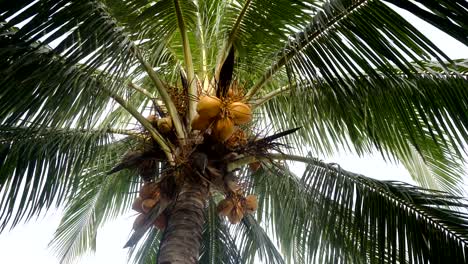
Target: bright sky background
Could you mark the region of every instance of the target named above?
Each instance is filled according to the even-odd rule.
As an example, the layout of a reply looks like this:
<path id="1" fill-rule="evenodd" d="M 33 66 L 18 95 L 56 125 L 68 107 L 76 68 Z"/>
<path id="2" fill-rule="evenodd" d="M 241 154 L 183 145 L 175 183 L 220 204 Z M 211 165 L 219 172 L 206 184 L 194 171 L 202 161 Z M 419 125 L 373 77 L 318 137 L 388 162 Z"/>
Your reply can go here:
<path id="1" fill-rule="evenodd" d="M 62 212 L 58 210 L 52 210 L 45 216 L 40 217 L 37 221 L 33 220 L 25 224 L 21 224 L 11 231 L 7 230 L 0 234 L 1 264 L 28 264 L 32 263 L 47 264 L 54 264 L 59 262 L 47 246 L 52 237 L 55 230 L 59 223 Z M 80 259 L 78 263 L 90 264 L 101 263 L 123 264 L 127 263 L 127 250 L 122 248 L 129 236 L 134 218 L 135 213 L 130 213 L 108 223 L 98 232 L 96 255 L 90 254 Z M 341 154 L 330 157 L 320 157 L 329 162 L 336 162 L 344 169 L 379 179 L 389 180 L 390 179 L 413 183 L 405 169 L 400 165 L 386 164 L 378 154 L 362 158 L 349 154 Z M 405 11 L 400 12 L 417 28 L 424 33 L 452 59 L 461 58 L 468 58 L 468 48 L 444 33 L 436 29 Z M 464 183 L 468 182 L 466 177 Z"/>

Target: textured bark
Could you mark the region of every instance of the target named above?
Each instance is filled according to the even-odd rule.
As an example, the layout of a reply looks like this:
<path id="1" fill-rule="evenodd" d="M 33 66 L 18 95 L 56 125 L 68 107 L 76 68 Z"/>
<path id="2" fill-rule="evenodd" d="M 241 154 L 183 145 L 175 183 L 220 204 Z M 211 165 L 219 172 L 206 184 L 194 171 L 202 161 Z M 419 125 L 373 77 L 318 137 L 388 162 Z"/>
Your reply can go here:
<path id="1" fill-rule="evenodd" d="M 207 187 L 201 184 L 185 183 L 179 195 L 176 203 L 172 211 L 162 240 L 160 246 L 158 260 L 158 264 L 193 264 L 198 262 L 199 253 L 202 235 L 202 230 L 204 222 L 204 209 L 208 191 Z"/>

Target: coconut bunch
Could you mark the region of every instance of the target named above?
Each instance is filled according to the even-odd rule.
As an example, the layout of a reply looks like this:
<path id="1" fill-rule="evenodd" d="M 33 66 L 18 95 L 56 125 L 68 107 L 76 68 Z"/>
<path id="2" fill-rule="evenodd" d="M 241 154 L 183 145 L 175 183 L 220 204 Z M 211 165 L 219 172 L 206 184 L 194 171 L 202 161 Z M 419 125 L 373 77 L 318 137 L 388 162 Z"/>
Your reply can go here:
<path id="1" fill-rule="evenodd" d="M 135 220 L 133 225 L 133 229 L 136 230 L 143 227 L 146 223 L 144 222 L 148 219 L 148 215 L 161 201 L 161 188 L 157 183 L 153 182 L 147 182 L 140 188 L 139 195 L 135 200 L 132 205 L 132 209 L 139 213 Z M 167 222 L 167 218 L 164 212 L 157 217 L 153 223 L 155 227 L 162 230 L 166 228 Z"/>
<path id="2" fill-rule="evenodd" d="M 227 217 L 231 224 L 237 224 L 242 220 L 245 215 L 254 213 L 258 206 L 257 199 L 255 195 L 248 195 L 245 197 L 241 194 L 233 194 L 235 195 L 230 195 L 224 199 L 219 202 L 217 206 L 217 211 L 219 215 L 223 217 L 223 216 Z"/>
<path id="3" fill-rule="evenodd" d="M 250 106 L 240 101 L 234 101 L 230 96 L 219 98 L 212 95 L 204 95 L 199 98 L 197 106 L 197 115 L 192 122 L 192 130 L 206 131 L 210 126 L 212 130 L 211 132 L 215 139 L 216 139 L 220 142 L 224 142 L 230 138 L 235 131 L 235 126 L 243 125 L 249 123 L 252 119 L 252 111 Z"/>

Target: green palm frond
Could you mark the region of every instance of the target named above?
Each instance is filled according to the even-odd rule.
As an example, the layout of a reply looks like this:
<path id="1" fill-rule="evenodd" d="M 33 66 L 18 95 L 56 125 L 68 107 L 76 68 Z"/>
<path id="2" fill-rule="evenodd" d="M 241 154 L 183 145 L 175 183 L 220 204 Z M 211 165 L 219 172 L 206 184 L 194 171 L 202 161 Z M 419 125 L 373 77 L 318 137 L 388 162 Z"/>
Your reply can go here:
<path id="1" fill-rule="evenodd" d="M 146 233 L 141 241 L 144 243 L 140 243 L 133 247 L 129 251 L 129 262 L 137 264 L 151 264 L 157 262 L 157 256 L 159 248 L 159 244 L 162 237 L 162 232 L 155 228 L 151 228 L 149 232 Z"/>
<path id="2" fill-rule="evenodd" d="M 468 9 L 468 5 L 466 1 L 462 0 L 449 0 L 427 1 L 418 1 L 415 3 L 410 1 L 394 0 L 386 0 L 386 1 L 406 10 L 437 27 L 466 45 L 468 45 L 467 28 L 468 24 L 465 18 L 466 16 L 466 9 Z M 448 17 L 451 20 L 447 20 Z"/>
<path id="3" fill-rule="evenodd" d="M 380 77 L 377 68 L 389 78 L 393 78 L 395 74 L 394 65 L 410 77 L 414 71 L 414 66 L 409 62 L 426 60 L 432 57 L 440 61 L 445 55 L 421 33 L 404 19 L 381 1 L 357 0 L 331 0 L 322 5 L 322 10 L 315 15 L 307 27 L 293 36 L 279 53 L 276 62 L 267 71 L 251 90 L 249 96 L 254 93 L 279 70 L 285 65 L 289 71 L 290 77 L 296 75 L 296 80 L 312 83 L 323 81 L 332 87 L 336 93 L 343 93 L 356 88 L 348 78 L 354 79 L 365 73 L 372 82 L 379 83 Z M 443 3 L 437 2 L 436 6 L 443 8 Z"/>
<path id="4" fill-rule="evenodd" d="M 113 134 L 106 129 L 97 130 L 61 129 L 35 129 L 31 128 L 0 126 L 1 154 L 0 165 L 0 185 L 2 196 L 0 200 L 1 211 L 0 218 L 0 228 L 4 229 L 8 223 L 14 226 L 22 219 L 29 219 L 33 216 L 48 209 L 53 205 L 60 205 L 72 193 L 76 191 L 79 181 L 79 175 L 98 157 L 105 158 L 113 140 Z"/>
<path id="5" fill-rule="evenodd" d="M 400 72 L 398 79 L 385 77 L 382 73 L 380 82 L 373 82 L 366 77 L 351 80 L 356 88 L 342 93 L 337 93 L 326 83 L 317 83 L 313 85 L 298 85 L 291 88 L 289 93 L 271 99 L 261 111 L 271 120 L 273 125 L 280 129 L 301 126 L 305 128 L 292 135 L 296 146 L 302 146 L 304 139 L 312 146 L 316 154 L 321 153 L 331 154 L 345 146 L 361 155 L 377 149 L 386 157 L 399 159 L 410 168 L 420 162 L 415 158 L 416 152 L 438 179 L 448 179 L 441 185 L 422 185 L 431 188 L 440 188 L 460 194 L 461 171 L 465 149 L 463 141 L 467 136 L 467 108 L 466 103 L 468 96 L 465 88 L 468 84 L 466 76 L 466 60 L 455 61 L 451 69 L 462 74 L 447 75 L 442 67 L 426 63 L 427 71 L 421 71 L 409 80 Z"/>
<path id="6" fill-rule="evenodd" d="M 255 258 L 257 257 L 264 263 L 284 263 L 283 257 L 276 247 L 274 242 L 271 239 L 267 232 L 257 221 L 252 215 L 246 215 L 240 224 L 231 227 L 231 231 L 239 248 L 239 251 L 242 257 L 240 263 L 254 263 Z"/>
<path id="7" fill-rule="evenodd" d="M 216 210 L 216 205 L 213 199 L 210 199 L 207 209 L 202 241 L 199 263 L 202 264 L 235 264 L 242 263 L 240 254 L 235 243 L 235 239 L 230 235 L 229 229 L 223 220 L 220 219 Z"/>
<path id="8" fill-rule="evenodd" d="M 1 2 L 0 7 L 0 21 L 7 21 L 0 29 L 2 33 L 19 24 L 24 24 L 11 37 L 11 43 L 24 42 L 28 45 L 38 41 L 45 45 L 49 45 L 54 41 L 59 42 L 53 50 L 65 58 L 68 66 L 72 66 L 81 61 L 85 61 L 89 68 L 93 70 L 101 66 L 107 71 L 111 71 L 117 76 L 122 76 L 130 65 L 131 56 L 130 51 L 133 44 L 117 25 L 115 21 L 106 11 L 102 3 L 93 0 L 81 1 L 68 1 L 49 0 L 36 2 L 32 4 L 28 1 L 17 1 L 13 3 Z M 16 58 L 26 56 L 30 51 L 26 49 L 15 52 Z"/>
<path id="9" fill-rule="evenodd" d="M 55 233 L 50 245 L 60 259 L 61 263 L 71 263 L 84 253 L 90 250 L 96 251 L 96 239 L 98 228 L 107 221 L 129 210 L 139 186 L 138 179 L 135 172 L 129 171 L 122 171 L 116 174 L 107 176 L 103 170 L 101 165 L 94 167 L 88 168 L 84 174 L 80 176 L 77 192 L 70 196 L 70 200 L 65 209 L 64 215 L 58 228 Z M 114 160 L 109 160 L 111 166 L 118 160 L 114 158 Z"/>
<path id="10" fill-rule="evenodd" d="M 364 263 L 403 262 L 424 263 L 428 261 L 436 263 L 443 261 L 464 262 L 468 243 L 468 216 L 465 212 L 468 203 L 464 199 L 438 191 L 433 191 L 398 182 L 379 181 L 346 171 L 333 164 L 327 164 L 311 158 L 294 157 L 293 160 L 306 162 L 308 166 L 302 178 L 290 186 L 296 192 L 285 192 L 281 187 L 288 178 L 284 176 L 290 173 L 277 166 L 270 170 L 271 174 L 263 177 L 264 185 L 271 184 L 270 189 L 281 191 L 284 207 L 280 213 L 271 215 L 284 225 L 286 230 L 274 230 L 280 241 L 291 241 L 306 254 L 305 264 L 318 257 L 323 258 L 324 262 L 338 258 L 340 252 L 348 254 L 349 261 L 359 257 Z M 337 251 L 326 251 L 318 241 L 332 241 L 332 248 Z M 276 201 L 281 202 L 278 198 L 271 198 Z"/>
<path id="11" fill-rule="evenodd" d="M 300 177 L 297 176 L 288 169 L 284 163 L 272 165 L 268 162 L 264 162 L 261 170 L 253 174 L 244 176 L 252 181 L 252 191 L 256 194 L 259 199 L 259 207 L 258 211 L 263 213 L 258 217 L 266 225 L 271 227 L 270 231 L 275 238 L 282 253 L 286 258 L 287 263 L 318 263 L 341 262 L 364 263 L 360 256 L 358 248 L 351 246 L 350 239 L 346 234 L 341 234 L 339 229 L 332 232 L 321 232 L 323 228 L 319 228 L 320 217 L 316 211 L 312 211 L 313 204 L 317 201 L 311 198 L 313 193 L 307 193 L 307 186 L 303 184 Z"/>

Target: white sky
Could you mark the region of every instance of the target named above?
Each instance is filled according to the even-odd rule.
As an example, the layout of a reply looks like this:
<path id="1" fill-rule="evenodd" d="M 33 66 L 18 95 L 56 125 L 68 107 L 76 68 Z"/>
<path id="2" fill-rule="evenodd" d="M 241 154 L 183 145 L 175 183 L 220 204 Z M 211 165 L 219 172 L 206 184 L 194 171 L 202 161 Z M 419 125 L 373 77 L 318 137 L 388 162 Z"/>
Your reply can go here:
<path id="1" fill-rule="evenodd" d="M 46 216 L 18 226 L 11 231 L 6 230 L 0 236 L 1 263 L 8 264 L 12 263 L 19 264 L 39 263 L 54 264 L 59 262 L 47 246 L 52 237 L 55 230 L 59 223 L 62 212 L 58 210 L 51 210 Z M 133 223 L 133 212 L 107 223 L 98 233 L 97 253 L 80 258 L 79 263 L 90 264 L 104 263 L 123 264 L 127 263 L 127 250 L 122 248 L 127 240 Z M 378 154 L 362 158 L 348 154 L 342 154 L 331 157 L 321 157 L 330 162 L 336 162 L 344 169 L 379 179 L 398 180 L 413 183 L 405 169 L 400 166 L 385 163 Z M 404 11 L 400 12 L 417 28 L 423 32 L 451 58 L 468 58 L 468 48 L 444 33 L 430 26 L 423 21 Z"/>

